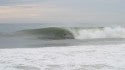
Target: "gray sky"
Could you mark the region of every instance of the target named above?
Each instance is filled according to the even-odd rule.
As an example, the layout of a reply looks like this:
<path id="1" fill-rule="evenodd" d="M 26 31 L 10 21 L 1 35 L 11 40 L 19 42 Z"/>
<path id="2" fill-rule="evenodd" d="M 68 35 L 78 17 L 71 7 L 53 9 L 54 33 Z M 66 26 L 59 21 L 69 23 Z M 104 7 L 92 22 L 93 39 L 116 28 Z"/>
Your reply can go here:
<path id="1" fill-rule="evenodd" d="M 125 19 L 125 0 L 0 0 L 0 23 L 45 23 L 43 22 L 50 23 L 65 23 L 69 24 L 76 23 L 74 24 L 80 23 L 78 24 L 100 25 L 124 25 L 125 21 L 124 19 Z"/>

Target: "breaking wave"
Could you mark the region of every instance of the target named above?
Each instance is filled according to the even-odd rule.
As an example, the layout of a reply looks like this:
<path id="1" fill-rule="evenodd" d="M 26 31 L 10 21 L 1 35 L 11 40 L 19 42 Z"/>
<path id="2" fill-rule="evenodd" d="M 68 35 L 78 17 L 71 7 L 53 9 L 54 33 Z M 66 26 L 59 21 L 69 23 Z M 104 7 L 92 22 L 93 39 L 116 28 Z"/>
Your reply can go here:
<path id="1" fill-rule="evenodd" d="M 82 29 L 78 30 L 77 35 L 75 32 L 75 38 L 78 39 L 88 39 L 101 38 L 125 38 L 125 28 L 121 27 L 103 27 L 101 28 L 94 28 Z"/>
<path id="2" fill-rule="evenodd" d="M 46 39 L 88 39 L 103 38 L 125 38 L 125 29 L 124 27 L 120 27 L 121 26 L 117 27 L 98 27 L 88 28 L 72 27 L 67 28 L 63 27 L 65 28 L 61 27 L 52 27 L 37 29 L 31 29 L 19 31 L 20 32 L 24 34 L 27 34 L 28 36 L 31 35 L 37 36 L 37 38 Z"/>
<path id="3" fill-rule="evenodd" d="M 54 27 L 50 27 L 48 28 L 35 29 L 23 30 L 22 29 L 21 33 L 26 34 L 29 36 L 33 35 L 31 36 L 37 36 L 37 38 L 42 39 L 74 39 L 75 38 L 72 32 L 68 30 L 63 28 Z"/>

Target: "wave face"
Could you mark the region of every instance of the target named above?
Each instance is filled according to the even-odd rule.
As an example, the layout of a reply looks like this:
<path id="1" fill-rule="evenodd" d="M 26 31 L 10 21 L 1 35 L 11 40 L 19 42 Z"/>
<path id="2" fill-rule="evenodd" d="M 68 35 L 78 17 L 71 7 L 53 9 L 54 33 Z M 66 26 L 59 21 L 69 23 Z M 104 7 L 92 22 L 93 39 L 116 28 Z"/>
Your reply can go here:
<path id="1" fill-rule="evenodd" d="M 74 39 L 75 38 L 73 34 L 68 30 L 63 28 L 54 27 L 50 27 L 48 28 L 34 29 L 24 30 L 20 31 L 23 32 L 25 34 L 30 35 L 37 36 L 37 38 L 42 39 Z"/>
<path id="2" fill-rule="evenodd" d="M 55 27 L 50 27 L 46 28 L 36 29 L 31 29 L 19 31 L 20 32 L 24 34 L 27 34 L 28 36 L 33 35 L 40 39 L 89 39 L 104 38 L 125 38 L 125 28 L 123 27 L 98 27 L 88 28 L 72 27 L 67 28 Z"/>

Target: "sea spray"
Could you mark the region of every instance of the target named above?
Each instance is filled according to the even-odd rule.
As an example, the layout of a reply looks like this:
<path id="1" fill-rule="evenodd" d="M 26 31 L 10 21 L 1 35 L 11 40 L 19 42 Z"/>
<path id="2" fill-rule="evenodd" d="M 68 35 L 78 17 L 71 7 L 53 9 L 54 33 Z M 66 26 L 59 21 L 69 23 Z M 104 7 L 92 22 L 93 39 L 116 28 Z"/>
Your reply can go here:
<path id="1" fill-rule="evenodd" d="M 77 36 L 75 33 L 75 38 L 78 39 L 89 39 L 102 38 L 125 38 L 125 28 L 121 27 L 104 27 L 102 28 L 93 28 L 81 29 L 77 32 Z"/>

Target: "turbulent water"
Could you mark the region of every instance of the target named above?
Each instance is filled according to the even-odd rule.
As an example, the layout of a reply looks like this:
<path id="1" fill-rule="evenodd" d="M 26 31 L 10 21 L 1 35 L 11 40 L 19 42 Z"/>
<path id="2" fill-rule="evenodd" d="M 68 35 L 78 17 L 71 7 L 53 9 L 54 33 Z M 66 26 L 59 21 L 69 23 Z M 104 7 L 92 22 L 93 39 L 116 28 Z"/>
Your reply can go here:
<path id="1" fill-rule="evenodd" d="M 125 28 L 120 26 L 116 27 L 73 27 L 75 26 L 67 27 L 51 26 L 39 24 L 0 24 L 0 70 L 125 70 Z"/>

